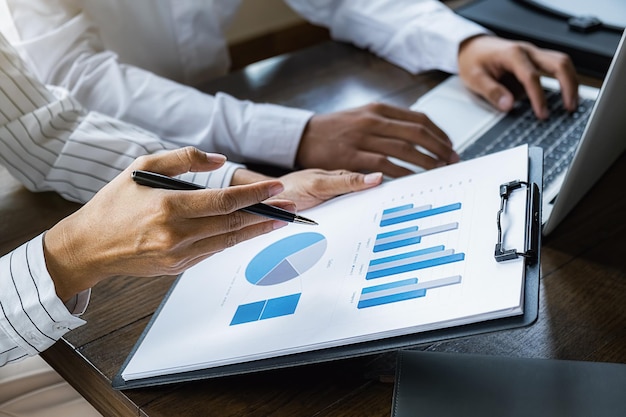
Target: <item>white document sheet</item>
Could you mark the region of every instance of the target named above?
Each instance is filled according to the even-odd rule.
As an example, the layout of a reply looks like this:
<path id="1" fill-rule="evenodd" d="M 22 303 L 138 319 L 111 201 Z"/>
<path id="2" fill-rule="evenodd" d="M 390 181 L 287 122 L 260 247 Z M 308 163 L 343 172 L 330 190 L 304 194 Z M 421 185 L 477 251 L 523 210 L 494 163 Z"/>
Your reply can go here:
<path id="1" fill-rule="evenodd" d="M 184 273 L 177 283 L 121 373 L 126 381 L 218 366 L 354 343 L 522 314 L 524 279 L 524 260 L 520 259 L 499 263 L 493 259 L 497 235 L 496 214 L 500 206 L 499 185 L 508 181 L 528 178 L 528 147 L 522 147 L 384 183 L 374 189 L 341 197 L 301 214 L 318 222 L 319 226 L 291 224 L 274 232 L 243 243 L 211 257 Z M 526 194 L 518 191 L 511 194 L 503 220 L 505 248 L 523 250 Z"/>

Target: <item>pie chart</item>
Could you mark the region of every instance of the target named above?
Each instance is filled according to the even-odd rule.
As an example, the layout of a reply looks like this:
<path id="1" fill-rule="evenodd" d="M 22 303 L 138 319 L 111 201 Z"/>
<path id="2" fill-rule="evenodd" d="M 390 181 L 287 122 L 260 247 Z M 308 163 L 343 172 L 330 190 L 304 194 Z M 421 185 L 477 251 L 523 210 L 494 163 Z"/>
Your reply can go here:
<path id="1" fill-rule="evenodd" d="M 317 263 L 323 255 L 327 246 L 327 240 L 322 234 L 311 232 L 289 236 L 273 243 L 258 253 L 249 263 L 245 272 L 246 279 L 253 285 L 268 286 L 283 283 L 299 276 Z"/>

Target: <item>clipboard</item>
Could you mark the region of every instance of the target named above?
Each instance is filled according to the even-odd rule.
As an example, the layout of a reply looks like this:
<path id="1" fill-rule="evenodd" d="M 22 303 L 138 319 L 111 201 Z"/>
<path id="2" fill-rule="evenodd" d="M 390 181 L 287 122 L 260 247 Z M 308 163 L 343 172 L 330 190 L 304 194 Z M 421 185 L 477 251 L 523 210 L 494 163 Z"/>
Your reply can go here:
<path id="1" fill-rule="evenodd" d="M 508 197 L 513 193 L 527 192 L 524 248 L 515 248 L 503 247 L 494 236 L 495 248 L 493 254 L 496 263 L 523 262 L 524 273 L 522 314 L 455 326 L 390 337 L 307 351 L 195 370 L 126 380 L 123 376 L 123 372 L 139 348 L 162 311 L 183 275 L 174 284 L 111 383 L 114 389 L 123 390 L 228 376 L 330 361 L 379 353 L 417 346 L 438 341 L 527 326 L 535 322 L 538 316 L 539 294 L 541 228 L 541 197 L 543 166 L 543 150 L 538 147 L 528 147 L 528 178 L 523 180 L 513 179 L 502 184 L 501 189 L 492 191 L 503 196 L 503 191 Z M 502 207 L 493 207 L 493 221 L 499 220 Z"/>

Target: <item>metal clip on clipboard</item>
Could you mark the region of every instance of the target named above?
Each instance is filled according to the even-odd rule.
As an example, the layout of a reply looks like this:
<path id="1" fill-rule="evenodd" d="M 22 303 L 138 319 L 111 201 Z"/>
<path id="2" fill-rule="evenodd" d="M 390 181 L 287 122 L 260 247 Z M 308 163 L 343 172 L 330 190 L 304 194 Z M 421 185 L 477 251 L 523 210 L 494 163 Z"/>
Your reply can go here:
<path id="1" fill-rule="evenodd" d="M 529 264 L 533 264 L 537 261 L 540 227 L 540 195 L 538 186 L 534 183 L 530 184 L 526 181 L 516 180 L 501 184 L 499 189 L 501 200 L 500 208 L 497 213 L 497 227 L 498 233 L 494 256 L 497 262 L 501 262 L 524 257 Z M 503 241 L 501 221 L 505 206 L 511 193 L 517 189 L 521 189 L 525 187 L 527 191 L 526 226 L 523 253 L 515 249 L 505 249 L 503 246 Z"/>

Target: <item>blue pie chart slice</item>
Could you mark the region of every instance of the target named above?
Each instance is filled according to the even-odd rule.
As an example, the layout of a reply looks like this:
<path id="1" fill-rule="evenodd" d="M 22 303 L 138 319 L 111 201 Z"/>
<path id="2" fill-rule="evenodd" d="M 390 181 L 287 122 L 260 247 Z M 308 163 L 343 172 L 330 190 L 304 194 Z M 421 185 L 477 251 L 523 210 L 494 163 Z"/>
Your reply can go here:
<path id="1" fill-rule="evenodd" d="M 248 265 L 245 272 L 246 279 L 253 285 L 266 286 L 279 284 L 296 278 L 316 264 L 322 258 L 327 246 L 327 239 L 319 233 L 310 232 L 293 235 L 282 239 L 272 244 L 257 254 Z"/>

